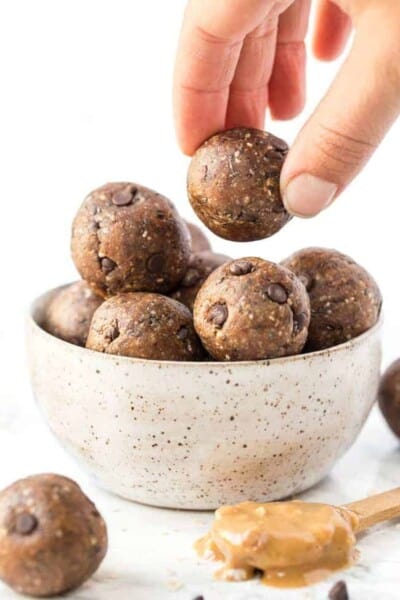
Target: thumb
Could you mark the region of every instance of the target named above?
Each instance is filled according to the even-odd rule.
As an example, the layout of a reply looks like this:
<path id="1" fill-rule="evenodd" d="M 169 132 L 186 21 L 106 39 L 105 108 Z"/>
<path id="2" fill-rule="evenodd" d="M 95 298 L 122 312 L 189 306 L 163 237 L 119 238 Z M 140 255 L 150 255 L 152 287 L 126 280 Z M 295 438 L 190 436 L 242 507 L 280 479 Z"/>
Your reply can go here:
<path id="1" fill-rule="evenodd" d="M 400 38 L 397 25 L 393 26 L 393 15 L 377 14 L 373 11 L 359 20 L 351 52 L 327 94 L 299 134 L 289 153 L 281 174 L 281 190 L 284 203 L 288 211 L 296 216 L 309 217 L 314 216 L 331 204 L 334 200 L 364 166 L 400 112 Z"/>

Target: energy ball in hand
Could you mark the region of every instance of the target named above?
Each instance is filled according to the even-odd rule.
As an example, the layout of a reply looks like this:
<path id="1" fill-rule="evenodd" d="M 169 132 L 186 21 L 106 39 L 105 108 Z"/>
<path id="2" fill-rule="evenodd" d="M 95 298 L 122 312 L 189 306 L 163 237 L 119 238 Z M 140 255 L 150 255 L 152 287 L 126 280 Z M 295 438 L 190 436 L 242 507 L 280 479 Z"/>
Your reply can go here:
<path id="1" fill-rule="evenodd" d="M 76 345 L 85 346 L 90 324 L 94 313 L 104 300 L 94 293 L 85 281 L 78 281 L 60 290 L 50 302 L 46 310 L 43 326 L 46 331 L 58 338 Z"/>
<path id="2" fill-rule="evenodd" d="M 202 230 L 196 225 L 190 222 L 185 221 L 190 233 L 192 243 L 191 248 L 192 246 L 192 252 L 196 252 L 211 251 L 211 244 L 210 242 Z"/>
<path id="3" fill-rule="evenodd" d="M 172 293 L 171 297 L 186 305 L 192 312 L 195 299 L 201 286 L 211 272 L 223 264 L 231 260 L 231 258 L 222 254 L 218 254 L 207 251 L 192 254 L 188 269 L 177 290 Z"/>
<path id="4" fill-rule="evenodd" d="M 107 551 L 107 532 L 105 523 L 93 504 L 84 494 L 78 485 L 70 479 L 54 474 L 43 474 L 29 477 L 16 482 L 0 493 L 0 578 L 17 592 L 36 597 L 45 597 L 62 594 L 76 588 L 82 584 L 96 571 Z"/>
<path id="5" fill-rule="evenodd" d="M 310 316 L 309 299 L 304 286 L 296 276 L 282 266 L 257 258 L 245 258 L 227 263 L 216 270 L 209 276 L 199 291 L 194 304 L 194 321 L 196 330 L 200 337 L 205 348 L 215 359 L 223 361 L 254 360 L 272 358 L 300 353 L 305 344 Z"/>
<path id="6" fill-rule="evenodd" d="M 378 394 L 378 400 L 381 411 L 388 425 L 395 435 L 400 439 L 400 359 L 398 359 L 386 370 L 381 379 Z"/>
<path id="7" fill-rule="evenodd" d="M 307 343 L 307 350 L 314 351 L 334 346 L 354 338 L 366 331 L 376 323 L 379 316 L 382 301 L 379 289 L 376 283 L 366 270 L 349 257 L 335 250 L 320 248 L 306 248 L 295 253 L 281 263 L 295 273 L 304 283 L 309 294 L 311 306 L 311 320 Z"/>
<path id="8" fill-rule="evenodd" d="M 289 221 L 290 217 L 283 205 L 280 193 L 280 173 L 289 147 L 285 142 L 269 133 L 255 129 L 235 128 L 215 135 L 205 142 L 197 151 L 192 159 L 188 174 L 188 193 L 191 204 L 197 215 L 209 229 L 222 238 L 235 241 L 251 241 L 266 238 L 277 232 Z"/>
<path id="9" fill-rule="evenodd" d="M 85 200 L 74 220 L 72 231 L 72 256 L 76 266 L 83 279 L 87 281 L 97 294 L 106 297 L 120 292 L 143 291 L 168 292 L 179 284 L 187 268 L 190 255 L 190 234 L 186 225 L 171 202 L 163 196 L 145 187 L 130 183 L 110 183 L 92 192 Z"/>
<path id="10" fill-rule="evenodd" d="M 204 356 L 204 351 L 194 329 L 192 314 L 187 307 L 173 299 L 158 294 L 144 293 L 128 293 L 115 296 L 104 302 L 94 314 L 87 342 L 87 348 L 101 352 L 131 357 L 159 360 L 192 361 L 201 360 Z"/>

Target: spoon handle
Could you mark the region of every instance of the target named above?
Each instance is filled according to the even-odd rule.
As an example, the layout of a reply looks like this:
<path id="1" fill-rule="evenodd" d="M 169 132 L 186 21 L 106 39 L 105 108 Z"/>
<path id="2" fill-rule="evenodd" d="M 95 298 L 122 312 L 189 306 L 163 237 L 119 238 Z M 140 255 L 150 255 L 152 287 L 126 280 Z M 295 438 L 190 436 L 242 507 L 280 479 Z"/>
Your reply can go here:
<path id="1" fill-rule="evenodd" d="M 356 532 L 362 531 L 379 523 L 400 517 L 400 487 L 386 492 L 369 497 L 365 499 L 347 504 L 344 508 L 353 512 L 359 517 L 359 523 Z"/>

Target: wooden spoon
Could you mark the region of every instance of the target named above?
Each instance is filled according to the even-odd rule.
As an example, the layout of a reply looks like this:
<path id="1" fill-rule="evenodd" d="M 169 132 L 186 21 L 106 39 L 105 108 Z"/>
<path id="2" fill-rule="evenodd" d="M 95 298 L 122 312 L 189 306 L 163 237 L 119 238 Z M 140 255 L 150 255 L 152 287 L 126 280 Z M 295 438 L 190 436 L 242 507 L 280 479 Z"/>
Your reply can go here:
<path id="1" fill-rule="evenodd" d="M 344 505 L 344 508 L 353 512 L 357 515 L 359 522 L 355 532 L 358 533 L 382 522 L 400 517 L 400 487 L 380 494 L 371 496 L 365 499 Z"/>

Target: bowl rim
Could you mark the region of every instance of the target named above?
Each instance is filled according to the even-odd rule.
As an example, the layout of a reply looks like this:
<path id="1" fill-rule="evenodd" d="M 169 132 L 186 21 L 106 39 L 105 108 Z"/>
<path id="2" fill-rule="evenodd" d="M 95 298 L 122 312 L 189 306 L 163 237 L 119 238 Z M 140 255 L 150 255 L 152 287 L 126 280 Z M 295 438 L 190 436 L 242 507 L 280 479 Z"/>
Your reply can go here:
<path id="1" fill-rule="evenodd" d="M 357 346 L 361 345 L 381 329 L 384 321 L 382 309 L 377 321 L 373 326 L 358 336 L 340 344 L 331 347 L 316 351 L 268 359 L 240 361 L 179 361 L 139 358 L 100 352 L 84 347 L 76 345 L 56 337 L 45 330 L 37 321 L 33 315 L 36 310 L 39 303 L 47 296 L 70 285 L 71 284 L 67 283 L 48 290 L 37 297 L 31 303 L 27 315 L 27 322 L 35 331 L 45 339 L 52 340 L 53 343 L 66 346 L 70 351 L 85 354 L 95 355 L 100 359 L 106 360 L 121 361 L 125 364 L 142 364 L 189 367 L 194 368 L 203 368 L 205 367 L 217 369 L 232 368 L 238 366 L 268 366 L 292 363 L 302 361 L 308 361 L 318 357 L 329 357 L 333 354 L 339 352 L 345 352 Z"/>

